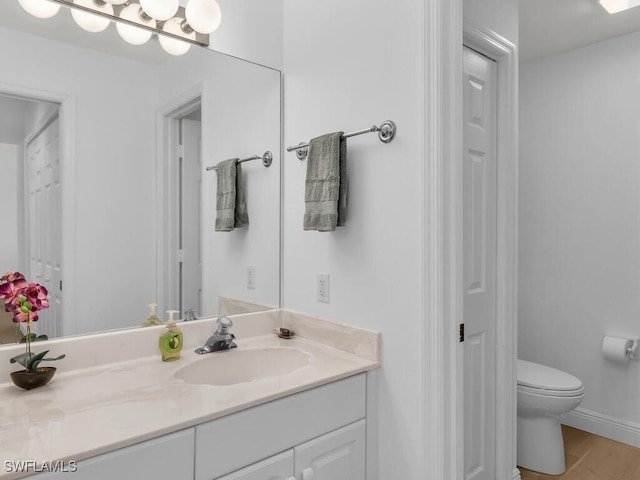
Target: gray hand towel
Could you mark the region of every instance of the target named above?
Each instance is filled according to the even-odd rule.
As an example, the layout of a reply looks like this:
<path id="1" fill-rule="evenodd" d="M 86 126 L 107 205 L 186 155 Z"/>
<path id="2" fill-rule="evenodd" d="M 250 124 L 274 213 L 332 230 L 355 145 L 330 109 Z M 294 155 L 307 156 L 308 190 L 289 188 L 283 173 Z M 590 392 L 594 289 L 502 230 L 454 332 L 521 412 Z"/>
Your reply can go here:
<path id="1" fill-rule="evenodd" d="M 347 154 L 346 139 L 342 138 L 343 132 L 336 132 L 312 139 L 309 143 L 305 189 L 305 211 L 303 224 L 304 230 L 334 231 L 336 226 L 345 226 L 347 214 L 347 192 L 348 180 L 346 158 Z"/>
<path id="2" fill-rule="evenodd" d="M 227 232 L 231 231 L 235 228 L 248 226 L 249 222 L 247 209 L 244 197 L 244 192 L 242 178 L 242 170 L 237 158 L 221 161 L 217 166 L 217 182 L 216 209 L 217 213 L 215 227 L 215 231 Z"/>

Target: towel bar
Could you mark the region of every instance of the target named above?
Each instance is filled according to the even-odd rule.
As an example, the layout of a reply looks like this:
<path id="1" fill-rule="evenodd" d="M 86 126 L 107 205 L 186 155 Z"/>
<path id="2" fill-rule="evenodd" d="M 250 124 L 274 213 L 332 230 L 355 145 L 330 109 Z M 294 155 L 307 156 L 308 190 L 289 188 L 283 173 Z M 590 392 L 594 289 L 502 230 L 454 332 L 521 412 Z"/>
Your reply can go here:
<path id="1" fill-rule="evenodd" d="M 270 151 L 266 151 L 262 156 L 254 156 L 238 160 L 238 163 L 242 163 L 255 160 L 261 159 L 263 164 L 267 168 L 271 166 L 273 160 L 273 156 Z M 217 165 L 215 166 L 210 166 L 206 167 L 207 172 L 208 171 L 217 169 Z"/>
<path id="2" fill-rule="evenodd" d="M 394 139 L 396 132 L 396 126 L 394 122 L 390 120 L 386 120 L 379 126 L 374 125 L 368 128 L 348 133 L 342 134 L 342 139 L 367 133 L 378 132 L 379 139 L 384 143 L 389 143 Z M 297 159 L 303 160 L 307 158 L 309 143 L 302 142 L 295 146 L 287 147 L 287 151 L 290 152 L 296 150 Z"/>

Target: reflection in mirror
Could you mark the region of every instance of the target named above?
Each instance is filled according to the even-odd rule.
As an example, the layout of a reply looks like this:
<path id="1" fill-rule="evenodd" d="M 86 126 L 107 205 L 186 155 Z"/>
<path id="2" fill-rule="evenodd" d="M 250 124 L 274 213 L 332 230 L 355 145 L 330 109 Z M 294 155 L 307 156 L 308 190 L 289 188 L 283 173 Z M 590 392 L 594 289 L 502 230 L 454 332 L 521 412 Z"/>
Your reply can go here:
<path id="1" fill-rule="evenodd" d="M 225 313 L 252 308 L 253 304 L 275 306 L 279 305 L 280 195 L 280 72 L 195 46 L 180 58 L 168 55 L 151 42 L 142 48 L 124 44 L 113 27 L 94 35 L 65 27 L 70 13 L 63 8 L 54 21 L 33 18 L 20 9 L 17 0 L 0 3 L 0 43 L 12 46 L 3 52 L 3 67 L 0 71 L 0 192 L 13 203 L 3 221 L 6 229 L 0 244 L 0 270 L 15 269 L 48 288 L 57 305 L 41 312 L 39 332 L 54 336 L 93 332 L 141 325 L 147 319 L 149 303 L 157 303 L 161 319 L 170 308 L 184 312 L 194 307 L 198 317 L 218 315 L 221 298 Z M 274 153 L 273 165 L 266 169 L 259 161 L 242 164 L 249 226 L 228 232 L 215 232 L 217 172 L 205 168 L 228 158 L 257 156 L 268 150 Z M 10 318 L 0 317 L 2 341 L 13 341 L 14 331 Z M 72 40 L 62 34 L 72 32 Z"/>

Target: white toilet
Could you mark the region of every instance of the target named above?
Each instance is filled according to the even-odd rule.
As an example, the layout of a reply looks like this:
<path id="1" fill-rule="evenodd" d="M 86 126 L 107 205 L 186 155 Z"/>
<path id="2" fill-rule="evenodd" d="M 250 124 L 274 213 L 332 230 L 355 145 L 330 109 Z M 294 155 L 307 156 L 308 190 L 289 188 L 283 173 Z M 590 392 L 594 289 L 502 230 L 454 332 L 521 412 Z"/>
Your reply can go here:
<path id="1" fill-rule="evenodd" d="M 572 410 L 580 404 L 584 395 L 584 386 L 579 379 L 565 372 L 546 366 L 518 359 L 517 382 L 517 462 L 519 466 L 530 470 L 553 475 L 560 475 L 566 470 L 563 439 L 560 423 L 560 415 Z"/>

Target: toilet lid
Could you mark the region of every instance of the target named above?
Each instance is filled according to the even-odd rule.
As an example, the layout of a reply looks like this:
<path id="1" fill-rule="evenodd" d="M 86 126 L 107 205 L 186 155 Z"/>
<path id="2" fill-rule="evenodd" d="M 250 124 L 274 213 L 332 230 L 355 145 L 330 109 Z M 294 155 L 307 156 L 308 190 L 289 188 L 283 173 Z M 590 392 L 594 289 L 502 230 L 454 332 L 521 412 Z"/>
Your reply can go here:
<path id="1" fill-rule="evenodd" d="M 573 391 L 581 389 L 583 385 L 579 379 L 565 372 L 550 367 L 535 363 L 522 360 L 518 359 L 517 384 L 532 388 L 554 391 Z"/>

